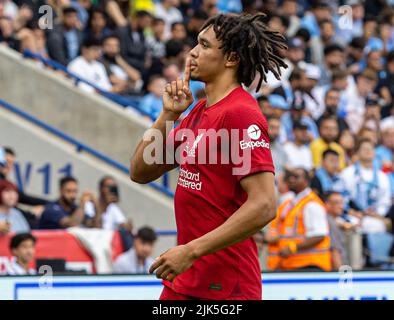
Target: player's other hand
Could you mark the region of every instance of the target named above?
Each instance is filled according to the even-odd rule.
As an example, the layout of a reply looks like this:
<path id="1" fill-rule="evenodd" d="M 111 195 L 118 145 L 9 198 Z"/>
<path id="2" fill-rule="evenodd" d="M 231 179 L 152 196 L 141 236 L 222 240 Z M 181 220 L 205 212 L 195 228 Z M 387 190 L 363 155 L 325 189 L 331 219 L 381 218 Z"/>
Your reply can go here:
<path id="1" fill-rule="evenodd" d="M 169 112 L 179 115 L 185 111 L 194 101 L 189 85 L 190 84 L 191 62 L 190 58 L 187 58 L 185 64 L 184 79 L 178 78 L 177 80 L 167 84 L 163 96 L 163 110 Z"/>
<path id="2" fill-rule="evenodd" d="M 176 276 L 184 272 L 191 267 L 195 259 L 192 255 L 189 249 L 184 245 L 180 245 L 166 251 L 157 258 L 150 268 L 149 272 L 153 274 L 156 269 L 156 277 L 166 280 L 173 281 Z"/>

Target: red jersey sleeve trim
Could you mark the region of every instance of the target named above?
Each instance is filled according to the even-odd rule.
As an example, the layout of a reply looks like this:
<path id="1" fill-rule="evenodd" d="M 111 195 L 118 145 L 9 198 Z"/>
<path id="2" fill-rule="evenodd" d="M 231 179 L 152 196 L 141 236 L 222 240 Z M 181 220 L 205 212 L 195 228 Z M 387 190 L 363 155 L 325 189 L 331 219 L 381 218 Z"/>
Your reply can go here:
<path id="1" fill-rule="evenodd" d="M 247 173 L 243 175 L 237 175 L 237 181 L 239 181 L 248 176 L 259 172 L 272 172 L 275 176 L 275 170 L 273 165 L 269 164 L 264 164 L 266 165 L 261 165 L 251 168 L 251 170 Z"/>

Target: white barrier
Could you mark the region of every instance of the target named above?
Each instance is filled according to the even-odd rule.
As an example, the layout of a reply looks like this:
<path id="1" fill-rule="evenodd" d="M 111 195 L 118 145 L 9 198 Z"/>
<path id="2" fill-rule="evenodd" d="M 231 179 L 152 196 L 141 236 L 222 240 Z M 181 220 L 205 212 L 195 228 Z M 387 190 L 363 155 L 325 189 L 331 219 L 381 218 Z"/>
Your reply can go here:
<path id="1" fill-rule="evenodd" d="M 138 276 L 134 275 L 124 276 L 58 276 L 52 277 L 45 275 L 40 277 L 0 277 L 0 300 L 25 299 L 41 300 L 50 299 L 79 299 L 83 300 L 118 299 L 153 300 L 158 299 L 162 289 L 162 284 L 153 276 Z M 263 299 L 268 300 L 278 299 L 283 300 L 293 299 L 302 300 L 306 299 L 321 300 L 388 300 L 394 299 L 394 272 L 378 272 L 312 273 L 263 273 Z"/>

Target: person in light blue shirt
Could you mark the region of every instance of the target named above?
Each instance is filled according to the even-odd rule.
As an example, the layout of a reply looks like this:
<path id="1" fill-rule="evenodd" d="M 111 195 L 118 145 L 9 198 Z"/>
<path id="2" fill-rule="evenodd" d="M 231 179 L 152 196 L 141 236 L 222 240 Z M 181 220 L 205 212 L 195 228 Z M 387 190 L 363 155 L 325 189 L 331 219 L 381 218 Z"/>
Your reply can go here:
<path id="1" fill-rule="evenodd" d="M 320 31 L 319 22 L 325 20 L 331 20 L 331 8 L 328 2 L 320 1 L 311 6 L 311 12 L 307 12 L 302 18 L 301 23 L 301 27 L 307 29 L 310 33 L 311 37 L 320 37 Z"/>
<path id="2" fill-rule="evenodd" d="M 342 12 L 338 12 L 339 14 L 334 16 L 334 21 L 336 25 L 336 32 L 337 36 L 341 38 L 345 43 L 350 43 L 354 37 L 362 37 L 364 32 L 363 27 L 363 19 L 365 15 L 365 10 L 363 4 L 361 0 L 347 0 L 344 5 L 351 6 L 351 11 L 344 7 Z"/>
<path id="3" fill-rule="evenodd" d="M 144 96 L 139 105 L 139 109 L 148 115 L 149 115 L 152 120 L 156 120 L 162 110 L 162 96 L 165 90 L 166 80 L 161 75 L 155 75 L 150 78 L 148 86 L 148 94 Z"/>
<path id="4" fill-rule="evenodd" d="M 154 260 L 151 256 L 153 252 L 155 243 L 157 239 L 157 236 L 155 232 L 152 228 L 146 226 L 139 229 L 135 238 L 134 239 L 134 246 L 130 249 L 118 257 L 114 263 L 113 268 L 113 272 L 119 274 L 149 274 L 149 269 L 152 264 Z"/>
<path id="5" fill-rule="evenodd" d="M 306 126 L 312 140 L 313 140 L 319 137 L 319 132 L 316 124 L 314 120 L 310 117 L 303 114 L 305 109 L 305 104 L 299 92 L 295 92 L 295 98 L 291 106 L 290 111 L 284 114 L 281 118 L 281 131 L 280 135 L 279 140 L 282 143 L 289 141 L 294 141 L 293 126 L 294 122 L 301 122 Z"/>
<path id="6" fill-rule="evenodd" d="M 218 0 L 217 5 L 218 10 L 222 13 L 241 13 L 243 8 L 242 9 L 242 4 L 240 0 Z"/>

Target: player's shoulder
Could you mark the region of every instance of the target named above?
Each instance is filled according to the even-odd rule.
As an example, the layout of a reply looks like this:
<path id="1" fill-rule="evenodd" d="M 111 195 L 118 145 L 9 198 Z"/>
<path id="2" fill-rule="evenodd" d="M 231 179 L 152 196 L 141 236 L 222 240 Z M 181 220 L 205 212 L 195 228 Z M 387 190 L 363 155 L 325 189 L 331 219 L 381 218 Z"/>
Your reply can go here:
<path id="1" fill-rule="evenodd" d="M 231 95 L 231 100 L 229 101 L 228 108 L 226 108 L 227 112 L 233 112 L 245 110 L 252 110 L 256 111 L 259 110 L 258 104 L 255 98 L 248 92 L 244 89 L 244 88 L 240 87 L 233 92 L 235 93 Z"/>
<path id="2" fill-rule="evenodd" d="M 266 124 L 266 120 L 256 100 L 252 95 L 242 88 L 241 88 L 237 90 L 237 93 L 232 98 L 226 105 L 223 111 L 225 117 L 227 121 L 234 122 L 252 121 L 259 122 L 262 124 Z"/>

